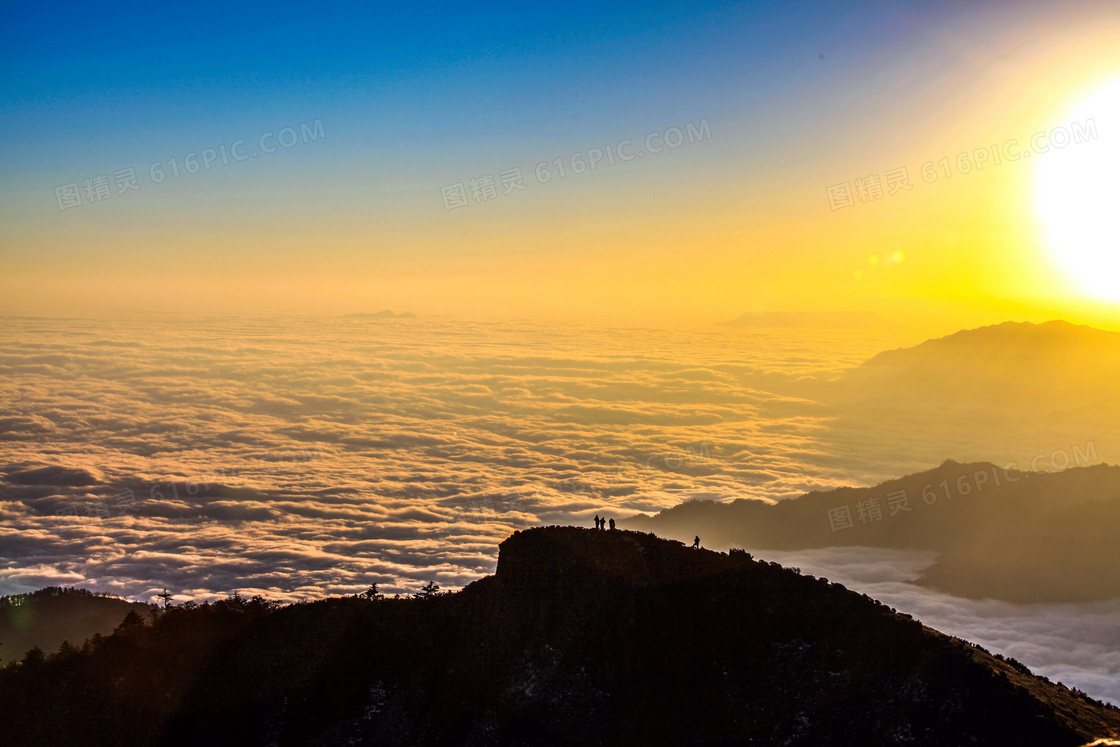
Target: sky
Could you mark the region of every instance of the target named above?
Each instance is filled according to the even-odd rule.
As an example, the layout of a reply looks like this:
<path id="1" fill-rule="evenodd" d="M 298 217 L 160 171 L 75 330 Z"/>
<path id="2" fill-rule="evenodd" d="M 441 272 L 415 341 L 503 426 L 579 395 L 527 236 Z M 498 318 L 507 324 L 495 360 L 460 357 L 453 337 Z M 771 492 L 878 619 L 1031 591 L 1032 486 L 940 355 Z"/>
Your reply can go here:
<path id="1" fill-rule="evenodd" d="M 1115 220 L 1120 164 L 1120 6 L 1110 0 L 1061 2 L 568 3 L 555 9 L 491 4 L 114 4 L 8 4 L 0 15 L 0 594 L 68 583 L 146 600 L 166 587 L 180 600 L 220 598 L 234 590 L 288 600 L 359 591 L 372 582 L 405 594 L 431 579 L 455 589 L 493 570 L 497 543 L 524 525 L 590 523 L 594 513 L 655 512 L 691 499 L 787 499 L 812 490 L 871 485 L 955 459 L 1005 463 L 1091 444 L 1102 462 L 1117 463 L 1115 376 L 1084 377 L 1076 365 L 1116 359 L 1091 346 L 1078 355 L 1022 347 L 993 356 L 1010 410 L 986 410 L 953 390 L 922 400 L 904 387 L 847 391 L 841 385 L 875 354 L 979 325 L 1058 319 L 1120 331 L 1120 248 Z M 857 582 L 955 633 L 973 636 L 1115 701 L 1115 604 L 1031 609 L 952 599 L 902 583 L 915 560 L 893 558 L 894 576 L 858 558 L 819 553 L 804 562 L 849 567 Z M 717 326 L 746 313 L 816 312 L 825 330 Z M 345 318 L 388 308 L 416 318 Z M 840 328 L 872 313 L 882 321 L 865 329 Z"/>
<path id="2" fill-rule="evenodd" d="M 1050 245 L 1034 204 L 1037 162 L 1114 142 L 1103 117 L 1094 137 L 1062 150 L 961 172 L 958 156 L 1026 151 L 1034 133 L 1065 125 L 1078 103 L 1120 76 L 1120 12 L 1112 3 L 879 3 L 568 4 L 553 10 L 439 3 L 413 7 L 283 4 L 100 7 L 76 3 L 8 7 L 0 28 L 0 313 L 9 315 L 336 314 L 392 308 L 448 317 L 709 324 L 749 311 L 873 311 L 919 328 L 940 331 L 1009 319 L 1039 321 L 1059 317 L 1111 327 L 1120 321 L 1115 302 L 1089 293 Z M 909 181 L 888 192 L 888 174 L 904 168 Z"/>

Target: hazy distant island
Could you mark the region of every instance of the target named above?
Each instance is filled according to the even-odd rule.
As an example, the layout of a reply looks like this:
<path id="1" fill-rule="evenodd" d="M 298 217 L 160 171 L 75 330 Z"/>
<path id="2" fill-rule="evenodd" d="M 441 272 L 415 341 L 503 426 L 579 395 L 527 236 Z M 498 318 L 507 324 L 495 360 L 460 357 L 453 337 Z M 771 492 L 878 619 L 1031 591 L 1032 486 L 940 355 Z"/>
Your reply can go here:
<path id="1" fill-rule="evenodd" d="M 397 314 L 387 309 L 376 312 L 360 312 L 343 315 L 342 318 L 347 319 L 357 319 L 361 320 L 376 319 L 387 319 L 391 318 L 402 319 L 410 319 L 417 318 L 417 314 L 410 312 L 404 312 Z"/>
<path id="2" fill-rule="evenodd" d="M 888 326 L 888 322 L 874 312 L 746 312 L 733 320 L 722 323 L 722 326 L 737 327 L 761 327 L 835 329 L 869 329 Z"/>
<path id="3" fill-rule="evenodd" d="M 844 586 L 735 551 L 719 553 L 637 532 L 550 526 L 517 532 L 501 543 L 496 573 L 449 595 L 430 583 L 411 598 L 385 598 L 373 587 L 365 594 L 286 606 L 236 596 L 212 604 L 172 606 L 147 616 L 130 613 L 111 635 L 46 656 L 39 648 L 0 671 L 0 719 L 6 743 L 25 745 L 354 745 L 799 744 L 804 745 L 965 744 L 1069 747 L 1120 734 L 1120 710 L 1031 673 L 1024 665 L 948 636 Z"/>

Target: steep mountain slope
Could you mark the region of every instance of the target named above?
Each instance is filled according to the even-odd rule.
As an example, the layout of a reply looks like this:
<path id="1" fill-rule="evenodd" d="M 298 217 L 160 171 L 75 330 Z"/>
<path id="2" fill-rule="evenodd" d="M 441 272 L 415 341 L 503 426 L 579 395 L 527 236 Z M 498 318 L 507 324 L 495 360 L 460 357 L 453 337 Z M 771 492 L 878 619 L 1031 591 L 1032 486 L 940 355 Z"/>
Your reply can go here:
<path id="1" fill-rule="evenodd" d="M 651 516 L 640 515 L 621 521 L 622 526 L 684 540 L 699 534 L 707 545 L 789 550 L 839 546 L 862 546 L 939 551 L 940 557 L 922 578 L 925 583 L 961 596 L 998 598 L 1017 602 L 1102 600 L 1120 597 L 1120 543 L 1115 542 L 1115 528 L 1120 525 L 1120 467 L 1099 465 L 1048 473 L 1006 469 L 987 463 L 961 464 L 947 460 L 941 467 L 867 488 L 846 488 L 809 494 L 775 504 L 741 499 L 730 503 L 689 502 Z"/>
<path id="2" fill-rule="evenodd" d="M 152 627 L 128 626 L 90 652 L 5 670 L 0 677 L 0 717 L 12 744 L 406 745 L 560 744 L 1075 745 L 1120 733 L 1120 712 L 1030 674 L 1021 666 L 945 636 L 842 587 L 736 553 L 723 555 L 639 533 L 553 527 L 518 532 L 502 543 L 497 572 L 453 595 L 413 600 L 341 599 L 277 609 L 258 601 L 237 600 L 165 613 Z"/>

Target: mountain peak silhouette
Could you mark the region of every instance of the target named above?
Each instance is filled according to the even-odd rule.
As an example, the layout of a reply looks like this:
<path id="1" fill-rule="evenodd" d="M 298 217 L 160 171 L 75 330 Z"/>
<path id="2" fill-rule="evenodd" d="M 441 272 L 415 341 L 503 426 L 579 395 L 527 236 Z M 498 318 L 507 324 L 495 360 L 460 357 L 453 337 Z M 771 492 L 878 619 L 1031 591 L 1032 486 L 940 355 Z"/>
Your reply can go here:
<path id="1" fill-rule="evenodd" d="M 278 608 L 241 599 L 164 612 L 152 626 L 127 626 L 91 649 L 0 672 L 0 718 L 11 743 L 85 744 L 88 734 L 111 734 L 116 744 L 342 745 L 347 744 L 896 744 L 1074 745 L 1120 734 L 1120 711 L 1033 675 L 1025 667 L 948 636 L 836 584 L 737 553 L 722 554 L 636 532 L 549 526 L 517 532 L 501 544 L 497 572 L 454 594 L 398 600 L 352 597 Z"/>

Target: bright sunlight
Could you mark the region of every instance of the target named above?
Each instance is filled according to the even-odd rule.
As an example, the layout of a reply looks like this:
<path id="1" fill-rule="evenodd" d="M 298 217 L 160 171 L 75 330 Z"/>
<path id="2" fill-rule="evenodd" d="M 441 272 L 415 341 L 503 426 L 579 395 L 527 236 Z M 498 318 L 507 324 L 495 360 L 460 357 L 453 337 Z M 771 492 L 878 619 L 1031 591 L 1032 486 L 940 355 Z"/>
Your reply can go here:
<path id="1" fill-rule="evenodd" d="M 1082 132 L 1051 132 L 1048 144 L 1049 149 L 1040 159 L 1037 175 L 1037 211 L 1046 229 L 1048 242 L 1059 263 L 1089 295 L 1106 300 L 1120 300 L 1120 241 L 1118 237 L 1117 200 L 1120 190 L 1117 180 L 1120 169 L 1120 79 L 1094 93 L 1078 105 L 1066 121 L 1083 125 Z"/>

